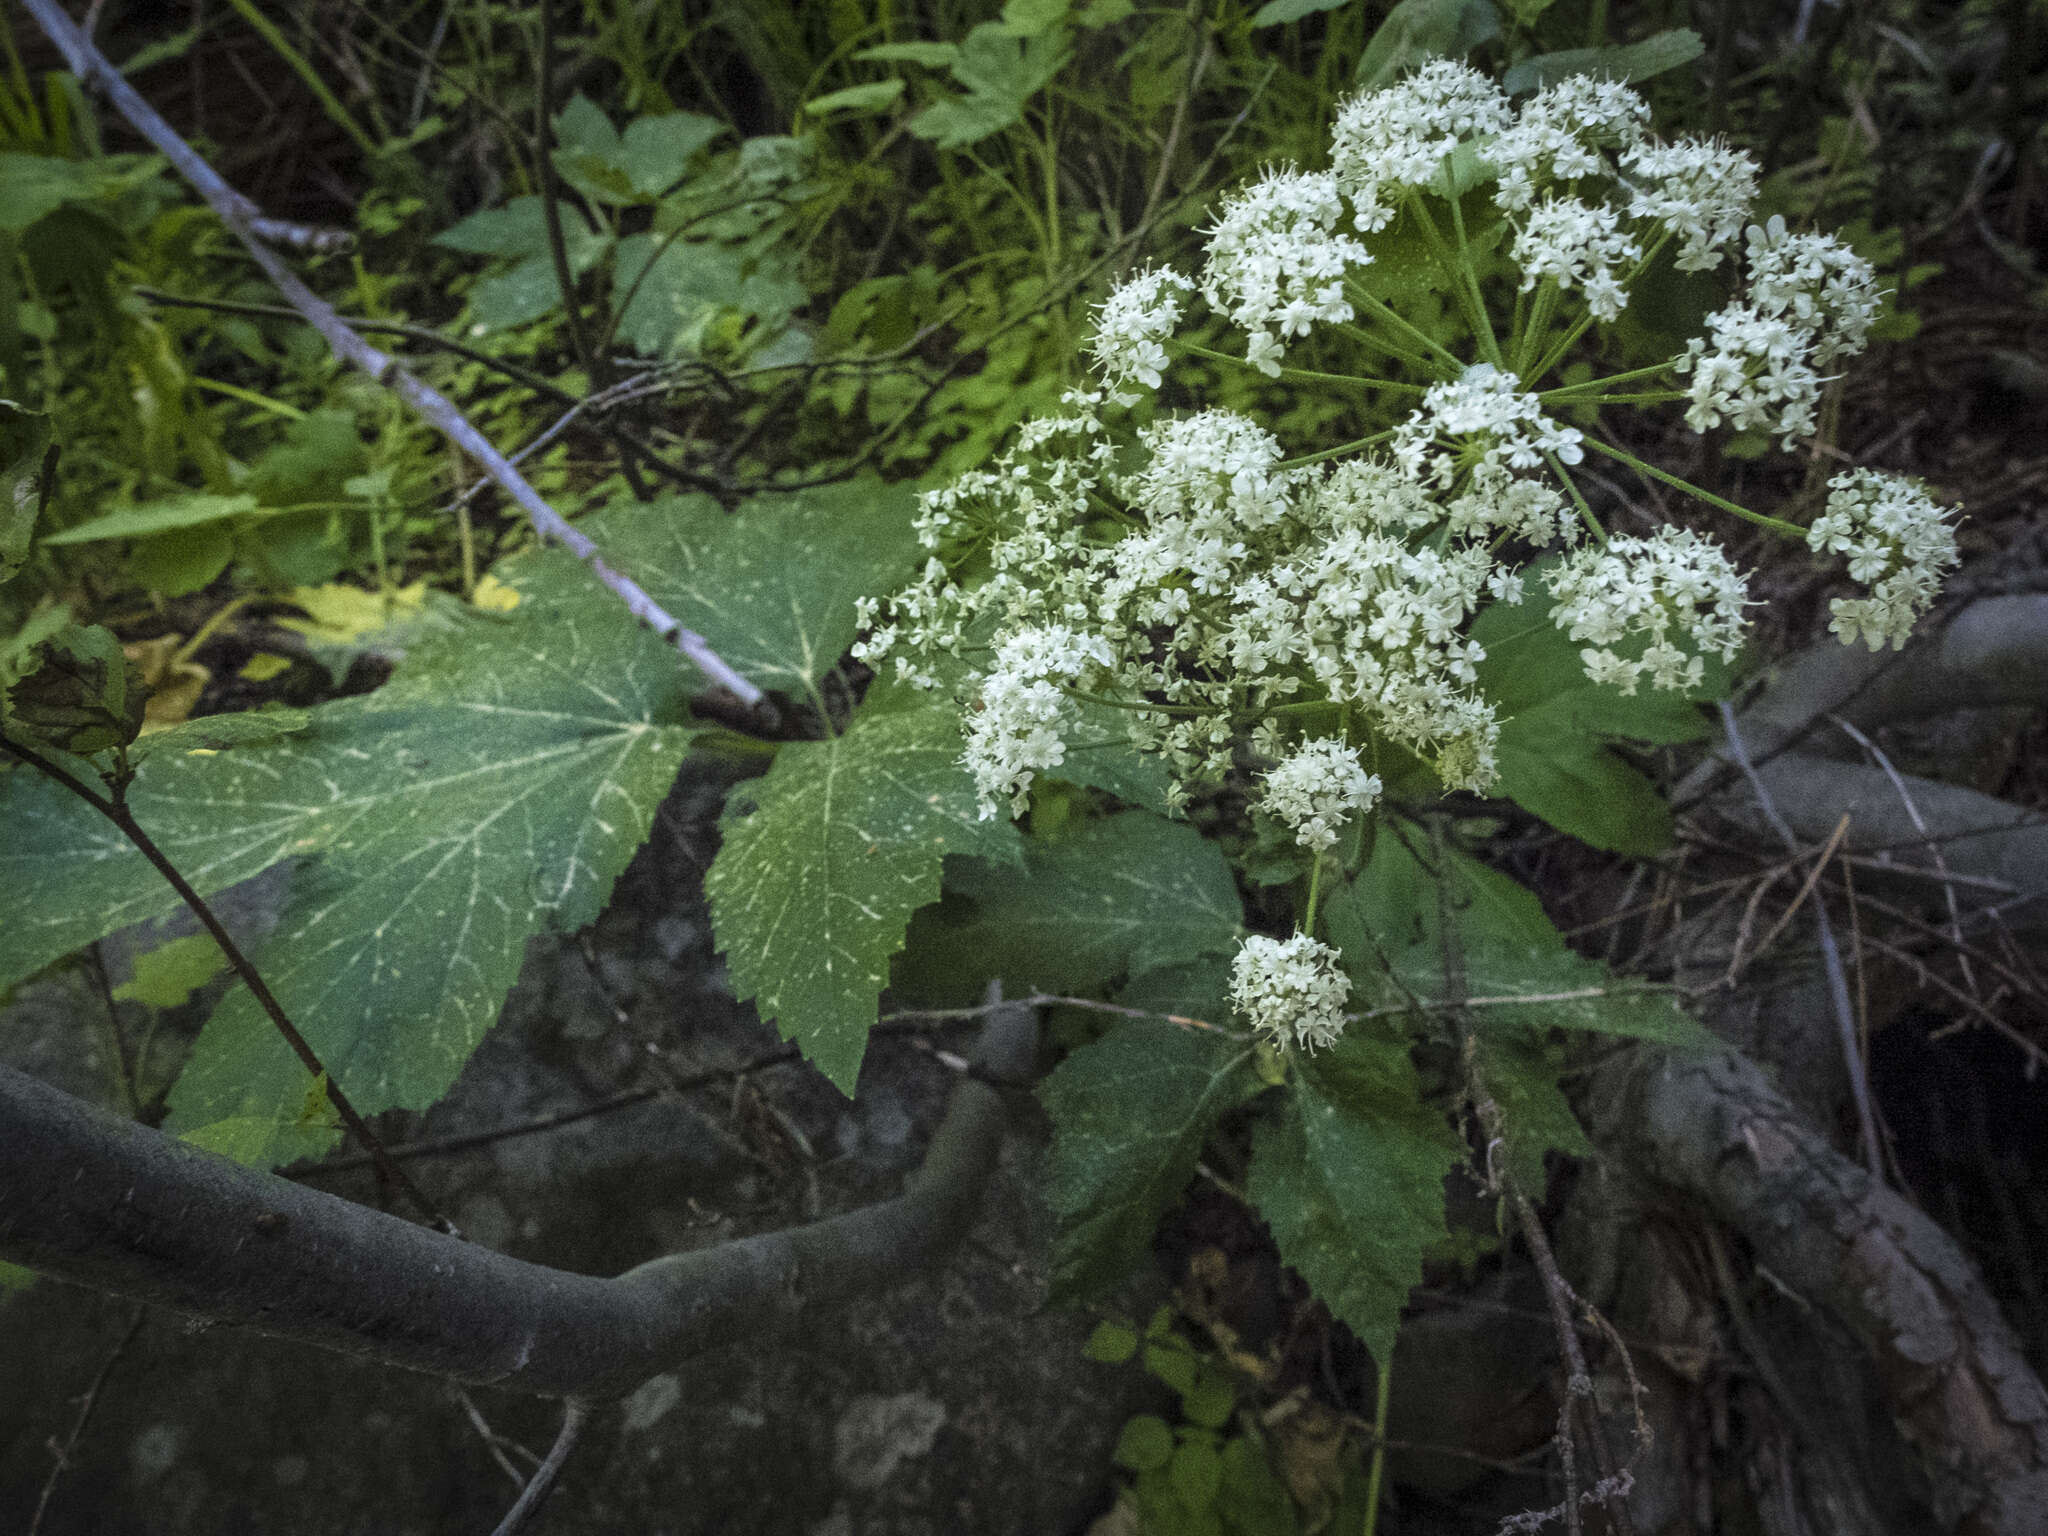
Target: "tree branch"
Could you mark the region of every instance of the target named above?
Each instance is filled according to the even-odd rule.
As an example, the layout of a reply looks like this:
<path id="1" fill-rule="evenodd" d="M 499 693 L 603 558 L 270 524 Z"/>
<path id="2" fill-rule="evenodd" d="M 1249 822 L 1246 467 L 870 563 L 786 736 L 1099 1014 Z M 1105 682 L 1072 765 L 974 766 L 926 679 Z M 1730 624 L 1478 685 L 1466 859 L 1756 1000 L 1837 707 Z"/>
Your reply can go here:
<path id="1" fill-rule="evenodd" d="M 686 628 L 631 579 L 604 562 L 589 537 L 563 518 L 450 401 L 405 369 L 397 359 L 372 346 L 251 230 L 260 210 L 234 189 L 129 85 L 54 0 L 22 0 L 83 83 L 102 92 L 122 116 L 169 161 L 240 240 L 287 301 L 321 333 L 336 356 L 363 370 L 394 393 L 478 464 L 526 514 L 537 532 L 570 550 L 645 623 L 676 646 L 714 685 L 725 688 L 750 708 L 762 701 L 762 691 L 723 660 L 701 636 Z"/>
<path id="2" fill-rule="evenodd" d="M 92 1108 L 14 1069 L 0 1067 L 0 1256 L 57 1278 L 392 1365 L 559 1398 L 613 1398 L 691 1355 L 755 1334 L 774 1318 L 892 1284 L 964 1235 L 1000 1148 L 1007 1117 L 1002 1093 L 988 1082 L 964 1075 L 920 1169 L 899 1197 L 830 1220 L 659 1258 L 612 1279 L 586 1276 L 519 1261 L 220 1157 Z M 1036 1016 L 1020 1005 L 992 1013 L 975 1052 L 983 1075 L 1006 1084 L 1026 1081 L 1036 1052 Z"/>

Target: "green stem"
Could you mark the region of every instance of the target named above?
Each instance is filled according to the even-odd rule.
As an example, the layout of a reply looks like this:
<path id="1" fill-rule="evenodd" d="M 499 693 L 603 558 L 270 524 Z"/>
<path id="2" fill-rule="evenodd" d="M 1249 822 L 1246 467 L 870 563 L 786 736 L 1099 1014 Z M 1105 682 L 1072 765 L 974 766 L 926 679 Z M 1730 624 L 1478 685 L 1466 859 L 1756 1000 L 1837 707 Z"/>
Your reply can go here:
<path id="1" fill-rule="evenodd" d="M 1558 386 L 1550 390 L 1537 392 L 1538 401 L 1548 402 L 1571 396 L 1580 391 L 1603 388 L 1661 374 L 1669 371 L 1671 363 L 1667 360 L 1652 365 L 1577 383 Z"/>
<path id="2" fill-rule="evenodd" d="M 1126 700 L 1063 686 L 1060 691 L 1071 699 L 1130 711 L 1171 715 L 1198 716 L 1211 712 L 1197 706 L 1187 706 Z"/>
<path id="3" fill-rule="evenodd" d="M 1282 366 L 1280 375 L 1303 380 L 1400 391 L 1418 394 L 1425 392 L 1426 386 L 1386 379 L 1325 372 Z M 1247 359 L 1193 343 L 1178 343 L 1182 350 L 1190 354 L 1249 367 Z"/>
<path id="4" fill-rule="evenodd" d="M 1302 467 L 1375 445 L 1388 439 L 1395 435 L 1395 428 L 1384 431 L 1313 453 L 1281 460 L 1278 467 L 1283 469 Z"/>
<path id="5" fill-rule="evenodd" d="M 1545 457 L 1554 474 L 1565 484 L 1577 508 L 1582 520 L 1603 545 L 1606 541 L 1606 535 L 1603 527 L 1574 481 L 1554 452 L 1546 451 Z"/>
<path id="6" fill-rule="evenodd" d="M 1319 850 L 1314 856 L 1314 861 L 1312 866 L 1306 911 L 1303 922 L 1303 931 L 1313 938 L 1318 907 L 1323 860 Z"/>
<path id="7" fill-rule="evenodd" d="M 1379 1509 L 1390 1400 L 1391 1362 L 1376 1360 L 1377 1382 L 1374 1427 L 1374 1443 L 1369 1466 L 1366 1496 L 1366 1511 L 1362 1536 L 1375 1536 Z"/>
<path id="8" fill-rule="evenodd" d="M 1642 405 L 1669 402 L 1691 398 L 1689 390 L 1666 390 L 1630 393 L 1572 396 L 1555 403 L 1569 407 L 1592 405 Z"/>
<path id="9" fill-rule="evenodd" d="M 1338 328 L 1343 335 L 1362 343 L 1423 373 L 1433 372 L 1431 361 L 1424 355 L 1399 346 L 1383 337 L 1354 324 L 1342 324 Z"/>
<path id="10" fill-rule="evenodd" d="M 1583 440 L 1585 445 L 1647 476 L 1754 524 L 1803 541 L 1807 539 L 1807 530 L 1793 523 L 1751 510 L 1648 463 L 1618 448 L 1587 435 Z"/>
<path id="11" fill-rule="evenodd" d="M 1590 309 L 1574 324 L 1526 377 L 1533 382 L 1547 375 L 1569 352 L 1594 322 Z M 1623 289 L 1632 289 L 1637 280 L 1671 237 L 1668 229 L 1651 243 L 1623 281 Z"/>
<path id="12" fill-rule="evenodd" d="M 1420 345 L 1428 353 L 1449 369 L 1451 378 L 1462 374 L 1466 366 L 1463 360 L 1394 311 L 1382 301 L 1354 285 L 1347 283 L 1346 290 L 1348 297 Z"/>
<path id="13" fill-rule="evenodd" d="M 1450 158 L 1446 155 L 1444 168 L 1447 196 L 1457 243 L 1456 252 L 1458 266 L 1474 319 L 1473 324 L 1487 358 L 1497 367 L 1505 369 L 1505 362 L 1480 290 L 1463 220 L 1461 201 L 1455 191 Z"/>
<path id="14" fill-rule="evenodd" d="M 1514 344 L 1515 368 L 1519 377 L 1533 357 L 1541 354 L 1549 329 L 1559 290 L 1555 278 L 1545 278 L 1539 288 L 1525 329 L 1520 332 Z"/>

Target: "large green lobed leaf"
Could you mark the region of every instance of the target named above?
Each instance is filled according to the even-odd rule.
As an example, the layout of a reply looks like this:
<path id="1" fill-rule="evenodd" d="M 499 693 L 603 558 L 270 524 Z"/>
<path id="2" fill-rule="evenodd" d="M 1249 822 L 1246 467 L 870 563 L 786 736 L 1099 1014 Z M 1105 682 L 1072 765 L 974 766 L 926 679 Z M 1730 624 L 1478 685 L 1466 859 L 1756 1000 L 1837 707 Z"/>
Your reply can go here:
<path id="1" fill-rule="evenodd" d="M 1038 1090 L 1053 1124 L 1048 1197 L 1060 1225 L 1054 1248 L 1052 1286 L 1055 1299 L 1085 1301 L 1114 1289 L 1147 1250 L 1160 1216 L 1187 1184 L 1207 1135 L 1221 1117 L 1266 1087 L 1251 1067 L 1252 1047 L 1221 1033 L 1185 1028 L 1160 1020 L 1130 1020 L 1068 1056 Z"/>
<path id="2" fill-rule="evenodd" d="M 495 1018 L 532 932 L 591 921 L 644 834 L 694 733 L 680 715 L 684 668 L 569 556 L 548 550 L 513 562 L 504 574 L 527 598 L 507 620 L 478 620 L 422 646 L 383 691 L 321 707 L 305 731 L 223 753 L 163 751 L 142 763 L 130 800 L 137 819 L 203 894 L 244 879 L 284 859 L 301 859 L 279 927 L 253 956 L 273 990 L 338 1082 L 365 1113 L 438 1099 Z M 115 928 L 174 910 L 177 897 L 108 824 L 43 780 L 18 770 L 0 778 L 0 815 L 10 831 L 0 862 L 0 975 L 13 978 Z M 176 1126 L 190 1130 L 231 1119 L 241 1123 L 232 1145 L 253 1158 L 307 1150 L 300 1124 L 309 1080 L 244 989 L 234 988 L 209 1022 L 171 1099 Z"/>
<path id="3" fill-rule="evenodd" d="M 681 622 L 704 636 L 721 656 L 752 682 L 801 697 L 842 657 L 856 633 L 855 600 L 893 589 L 911 572 L 916 552 L 910 489 L 863 479 L 782 496 L 756 498 L 736 513 L 726 513 L 708 495 L 669 496 L 642 503 L 623 499 L 581 524 L 614 564 L 626 570 Z"/>
<path id="4" fill-rule="evenodd" d="M 959 766 L 961 727 L 951 705 L 898 692 L 867 703 L 842 736 L 784 746 L 767 776 L 733 792 L 722 847 L 706 877 L 715 934 L 739 997 L 748 998 L 844 1092 L 852 1094 L 891 956 L 901 947 L 912 912 L 939 896 L 942 865 L 948 853 L 1016 861 L 1017 835 L 1006 821 L 979 819 L 973 784 Z"/>
<path id="5" fill-rule="evenodd" d="M 1442 1180 L 1465 1155 L 1444 1114 L 1423 1103 L 1405 1036 L 1355 1022 L 1332 1049 L 1302 1060 L 1283 1115 L 1258 1127 L 1247 1190 L 1272 1231 L 1281 1256 L 1382 1363 L 1389 1359 L 1408 1291 L 1421 1281 L 1423 1253 L 1446 1235 Z"/>
<path id="6" fill-rule="evenodd" d="M 1026 844 L 1023 872 L 965 861 L 947 871 L 948 904 L 916 925 L 921 952 L 907 958 L 901 982 L 919 997 L 959 999 L 977 994 L 987 979 L 1000 978 L 1011 996 L 1033 991 L 1072 993 L 1099 991 L 1117 980 L 1229 950 L 1241 932 L 1241 905 L 1223 852 L 1194 828 L 1139 810 L 1081 824 L 1054 841 Z"/>

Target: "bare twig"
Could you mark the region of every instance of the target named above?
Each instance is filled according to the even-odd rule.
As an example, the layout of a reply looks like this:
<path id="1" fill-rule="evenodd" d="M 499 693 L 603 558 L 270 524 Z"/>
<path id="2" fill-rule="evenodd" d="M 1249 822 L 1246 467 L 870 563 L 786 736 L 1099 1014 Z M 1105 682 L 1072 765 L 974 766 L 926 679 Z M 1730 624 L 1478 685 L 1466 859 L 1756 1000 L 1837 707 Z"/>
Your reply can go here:
<path id="1" fill-rule="evenodd" d="M 125 1331 L 103 1360 L 79 1401 L 79 1411 L 63 1444 L 59 1446 L 53 1439 L 50 1445 L 53 1462 L 40 1493 L 35 1510 L 27 1528 L 26 1536 L 37 1536 L 56 1487 L 89 1424 L 106 1381 L 139 1332 L 147 1316 L 147 1307 L 138 1304 Z"/>
<path id="2" fill-rule="evenodd" d="M 493 1536 L 514 1536 L 526 1526 L 551 1491 L 561 1468 L 579 1437 L 590 1415 L 590 1403 L 576 1398 L 565 1401 L 563 1422 L 555 1442 L 512 1508 L 494 1530 Z"/>
<path id="3" fill-rule="evenodd" d="M 1887 755 L 1869 736 L 1838 714 L 1830 714 L 1829 719 L 1863 750 L 1884 773 L 1896 792 L 1916 831 L 1926 834 L 1929 829 L 1903 779 Z M 1962 937 L 1962 918 L 1954 884 L 1939 842 L 1931 839 L 1925 844 L 1942 885 L 1960 965 L 1966 984 L 1973 995 L 1979 995 L 1978 985 Z"/>
<path id="4" fill-rule="evenodd" d="M 1815 903 L 1814 910 L 1824 970 L 1845 1065 L 1858 1114 L 1860 1137 L 1866 1166 L 1875 1180 L 1883 1181 L 1882 1159 L 1863 1058 L 1858 1046 L 1856 1026 L 1845 973 L 1825 903 Z M 1799 841 L 1779 813 L 1762 778 L 1749 758 L 1732 708 L 1723 700 L 1718 707 L 1732 756 L 1751 787 L 1766 820 L 1789 852 L 1798 853 Z"/>
<path id="5" fill-rule="evenodd" d="M 397 359 L 372 346 L 251 230 L 261 211 L 233 188 L 145 101 L 75 25 L 56 0 L 23 0 L 24 6 L 53 41 L 81 81 L 103 93 L 119 113 L 173 165 L 240 240 L 286 300 L 320 332 L 335 353 L 393 391 L 420 416 L 456 444 L 504 489 L 543 537 L 557 541 L 590 566 L 594 574 L 625 602 L 630 612 L 673 644 L 712 682 L 751 707 L 763 700 L 762 690 L 730 667 L 701 636 L 686 628 L 631 579 L 604 562 L 591 539 L 562 517 L 451 402 L 406 370 Z"/>
<path id="6" fill-rule="evenodd" d="M 1734 985 L 1742 966 L 1759 958 L 1766 953 L 1800 909 L 1847 836 L 1852 818 L 1845 812 L 1821 852 L 1814 859 L 1808 873 L 1788 907 L 1779 915 L 1753 950 L 1746 956 L 1742 955 L 1740 938 L 1723 984 Z"/>

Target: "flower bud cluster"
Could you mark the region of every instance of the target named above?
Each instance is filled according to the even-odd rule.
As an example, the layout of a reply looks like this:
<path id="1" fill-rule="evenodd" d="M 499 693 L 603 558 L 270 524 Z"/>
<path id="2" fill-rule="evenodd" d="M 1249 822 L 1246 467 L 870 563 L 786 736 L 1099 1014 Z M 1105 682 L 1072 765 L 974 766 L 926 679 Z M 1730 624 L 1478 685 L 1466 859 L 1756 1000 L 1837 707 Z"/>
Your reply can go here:
<path id="1" fill-rule="evenodd" d="M 1955 536 L 1946 514 L 1919 482 L 1869 469 L 1857 469 L 1832 477 L 1826 508 L 1809 528 L 1808 543 L 1817 552 L 1839 552 L 1847 557 L 1850 577 L 1870 590 L 1867 598 L 1831 600 L 1832 630 L 1851 645 L 1861 636 L 1872 650 L 1903 645 L 1912 628 L 1933 602 L 1943 573 L 1958 563 Z"/>
<path id="2" fill-rule="evenodd" d="M 1233 964 L 1229 1000 L 1259 1030 L 1281 1043 L 1311 1050 L 1335 1044 L 1343 1029 L 1351 982 L 1339 965 L 1338 951 L 1298 931 L 1285 941 L 1259 935 L 1246 938 Z"/>

